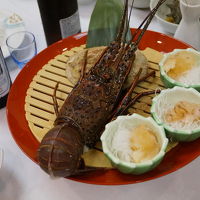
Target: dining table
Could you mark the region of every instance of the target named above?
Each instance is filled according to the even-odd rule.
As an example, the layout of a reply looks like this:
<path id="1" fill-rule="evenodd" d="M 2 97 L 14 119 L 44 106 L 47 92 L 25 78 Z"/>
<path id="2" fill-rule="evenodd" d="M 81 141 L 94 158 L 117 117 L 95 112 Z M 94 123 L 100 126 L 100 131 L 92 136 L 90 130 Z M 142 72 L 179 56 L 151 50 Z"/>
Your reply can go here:
<path id="1" fill-rule="evenodd" d="M 139 183 L 123 185 L 100 185 L 83 183 L 65 178 L 51 178 L 34 162 L 28 157 L 24 153 L 16 143 L 12 136 L 11 132 L 8 125 L 7 116 L 7 111 L 6 107 L 0 110 L 0 147 L 3 151 L 3 162 L 0 171 L 0 200 L 85 200 L 100 200 L 104 199 L 113 200 L 128 200 L 132 199 L 139 200 L 196 200 L 200 199 L 199 189 L 200 181 L 200 158 L 197 158 L 182 168 L 165 176 L 155 179 Z M 39 10 L 37 0 L 0 0 L 0 10 L 8 10 L 20 15 L 24 22 L 26 30 L 33 33 L 36 39 L 38 53 L 42 51 L 47 47 Z M 89 1 L 79 0 L 78 2 L 81 27 L 81 32 L 87 32 L 91 15 L 95 4 L 94 0 Z M 143 9 L 133 8 L 130 23 L 130 27 L 136 28 L 149 12 L 149 8 Z M 20 71 L 20 70 L 9 56 L 5 58 L 13 84 Z M 156 19 L 153 20 L 148 29 L 168 35 L 168 33 L 164 31 Z"/>

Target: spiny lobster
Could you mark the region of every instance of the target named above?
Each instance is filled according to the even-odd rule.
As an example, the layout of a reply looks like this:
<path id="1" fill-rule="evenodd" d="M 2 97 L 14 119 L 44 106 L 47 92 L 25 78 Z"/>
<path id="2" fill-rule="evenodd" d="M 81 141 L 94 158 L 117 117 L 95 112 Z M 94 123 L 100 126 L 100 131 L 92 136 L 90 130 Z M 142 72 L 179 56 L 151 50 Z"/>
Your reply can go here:
<path id="1" fill-rule="evenodd" d="M 128 0 L 125 0 L 123 13 L 118 33 L 116 38 L 106 49 L 101 56 L 98 61 L 91 69 L 87 75 L 84 74 L 84 67 L 83 67 L 80 80 L 73 89 L 65 101 L 59 112 L 56 104 L 55 107 L 57 115 L 54 126 L 44 137 L 38 149 L 38 159 L 40 167 L 49 174 L 53 176 L 65 177 L 75 175 L 81 172 L 95 170 L 95 168 L 91 168 L 84 166 L 84 162 L 81 157 L 83 153 L 84 145 L 93 148 L 99 139 L 105 124 L 117 116 L 125 112 L 130 105 L 138 98 L 143 95 L 152 93 L 156 91 L 150 91 L 139 94 L 131 100 L 131 95 L 137 83 L 138 83 L 154 73 L 148 74 L 144 79 L 139 79 L 141 71 L 140 69 L 138 73 L 127 93 L 122 97 L 122 87 L 130 71 L 130 69 L 135 58 L 135 52 L 137 49 L 140 41 L 158 8 L 166 0 L 160 0 L 157 5 L 144 20 L 142 23 L 134 33 L 131 40 L 127 42 L 125 40 L 128 29 L 130 18 L 127 17 L 128 13 Z M 54 97 L 55 105 L 56 102 Z"/>

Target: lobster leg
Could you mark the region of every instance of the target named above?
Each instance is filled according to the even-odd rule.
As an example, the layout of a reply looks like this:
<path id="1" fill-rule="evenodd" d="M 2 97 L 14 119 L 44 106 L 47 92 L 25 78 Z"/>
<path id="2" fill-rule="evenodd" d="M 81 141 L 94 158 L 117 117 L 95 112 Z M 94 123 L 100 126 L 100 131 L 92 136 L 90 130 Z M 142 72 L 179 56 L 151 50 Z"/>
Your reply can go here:
<path id="1" fill-rule="evenodd" d="M 158 93 L 161 91 L 155 90 L 149 90 L 151 91 L 147 91 L 139 93 L 136 95 L 134 97 L 126 106 L 124 106 L 118 114 L 119 115 L 121 115 L 126 112 L 128 108 L 132 106 L 134 104 L 135 104 L 138 99 L 144 96 L 152 94 Z"/>
<path id="2" fill-rule="evenodd" d="M 55 87 L 54 90 L 52 98 L 53 99 L 54 109 L 56 116 L 58 116 L 59 111 L 58 110 L 58 106 L 59 108 L 56 97 L 56 92 L 58 88 L 59 84 L 59 82 L 57 82 Z"/>
<path id="3" fill-rule="evenodd" d="M 149 91 L 144 92 L 140 93 L 133 98 L 133 99 L 131 98 L 132 94 L 133 91 L 138 83 L 145 80 L 149 77 L 151 76 L 155 76 L 155 71 L 153 71 L 149 73 L 145 76 L 143 78 L 139 79 L 139 77 L 141 73 L 141 69 L 140 69 L 132 83 L 132 84 L 127 92 L 124 96 L 122 100 L 119 104 L 117 108 L 112 115 L 112 119 L 116 118 L 118 116 L 126 111 L 129 107 L 135 103 L 138 99 L 139 98 L 143 96 L 156 93 L 156 91 L 155 90 Z"/>
<path id="4" fill-rule="evenodd" d="M 121 109 L 123 109 L 123 107 L 127 105 L 128 102 L 130 102 L 132 93 L 136 86 L 139 79 L 139 77 L 142 71 L 142 69 L 140 69 L 132 83 L 128 91 L 127 92 L 124 96 L 122 100 L 119 104 L 116 110 L 115 111 L 113 116 L 111 117 L 114 118 L 119 115 L 117 114 L 120 113 Z"/>
<path id="5" fill-rule="evenodd" d="M 83 174 L 87 172 L 100 171 L 102 171 L 100 172 L 108 170 L 111 168 L 105 167 L 92 167 L 85 165 L 85 163 L 83 159 L 81 159 L 79 168 L 77 170 L 73 176 L 79 175 Z"/>
<path id="6" fill-rule="evenodd" d="M 155 71 L 151 71 L 151 72 L 147 74 L 147 75 L 142 78 L 138 80 L 138 83 L 143 81 L 152 76 L 153 77 L 155 77 Z"/>

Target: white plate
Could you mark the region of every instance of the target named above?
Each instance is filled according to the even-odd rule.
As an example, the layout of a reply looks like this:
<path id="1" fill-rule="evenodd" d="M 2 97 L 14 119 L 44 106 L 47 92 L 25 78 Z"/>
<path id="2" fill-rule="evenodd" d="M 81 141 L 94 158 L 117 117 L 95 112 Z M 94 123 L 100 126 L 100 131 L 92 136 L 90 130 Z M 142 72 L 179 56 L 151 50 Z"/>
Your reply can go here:
<path id="1" fill-rule="evenodd" d="M 23 21 L 17 24 L 7 25 L 6 22 L 7 18 L 13 15 L 14 13 L 14 12 L 4 10 L 6 11 L 0 11 L 0 45 L 3 52 L 3 54 L 5 58 L 10 56 L 10 54 L 7 48 L 6 44 L 6 40 L 8 36 L 14 33 L 19 31 L 23 31 L 25 30 L 25 26 Z"/>

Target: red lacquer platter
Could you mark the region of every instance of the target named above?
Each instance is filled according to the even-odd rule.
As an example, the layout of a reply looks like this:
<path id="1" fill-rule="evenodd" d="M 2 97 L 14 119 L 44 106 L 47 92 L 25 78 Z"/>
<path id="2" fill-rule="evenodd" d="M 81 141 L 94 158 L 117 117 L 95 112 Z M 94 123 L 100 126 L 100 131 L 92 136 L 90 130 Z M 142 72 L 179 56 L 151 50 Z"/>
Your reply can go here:
<path id="1" fill-rule="evenodd" d="M 25 116 L 25 110 L 24 108 L 26 92 L 34 76 L 42 67 L 46 63 L 57 55 L 68 49 L 85 44 L 87 35 L 85 32 L 77 35 L 69 37 L 54 44 L 45 49 L 30 61 L 22 70 L 17 77 L 12 86 L 7 103 L 7 117 L 10 129 L 14 139 L 23 152 L 37 164 L 36 153 L 39 143 L 32 134 L 28 126 Z M 115 170 L 102 171 L 89 173 L 71 178 L 70 179 L 80 182 L 103 185 L 117 185 L 138 183 L 153 179 L 166 175 L 179 169 L 189 163 L 200 155 L 200 139 L 196 140 L 196 141 L 188 143 L 181 143 L 169 152 L 168 152 L 160 165 L 152 171 L 142 175 L 129 175 L 123 174 Z M 176 48 L 186 48 L 191 47 L 184 43 L 166 35 L 151 31 L 147 31 L 144 36 L 140 44 L 139 48 L 142 49 L 149 47 L 161 52 L 169 52 Z"/>

